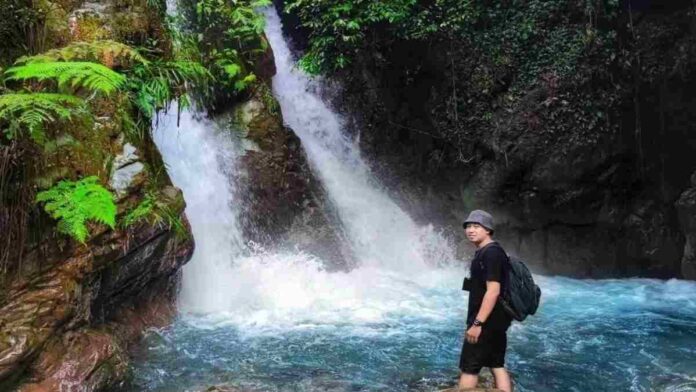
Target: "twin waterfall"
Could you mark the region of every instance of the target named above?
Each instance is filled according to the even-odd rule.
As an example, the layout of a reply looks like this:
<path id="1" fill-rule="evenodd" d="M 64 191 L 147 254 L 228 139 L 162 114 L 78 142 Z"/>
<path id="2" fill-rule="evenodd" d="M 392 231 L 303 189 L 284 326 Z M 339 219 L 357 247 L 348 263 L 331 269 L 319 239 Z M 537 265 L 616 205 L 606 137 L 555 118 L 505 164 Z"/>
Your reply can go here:
<path id="1" fill-rule="evenodd" d="M 282 34 L 280 19 L 273 8 L 266 11 L 266 34 L 274 51 L 277 73 L 273 80 L 273 91 L 281 106 L 285 122 L 300 137 L 313 170 L 322 183 L 340 219 L 341 228 L 358 265 L 348 273 L 329 273 L 324 270 L 323 262 L 310 255 L 295 251 L 253 249 L 245 243 L 238 225 L 238 209 L 243 207 L 235 199 L 231 173 L 242 151 L 228 133 L 217 129 L 214 122 L 197 118 L 193 113 L 183 112 L 178 129 L 173 115 L 165 117 L 155 133 L 155 140 L 163 156 L 174 183 L 183 190 L 187 204 L 186 210 L 196 242 L 195 256 L 184 269 L 180 304 L 183 311 L 234 324 L 274 325 L 338 317 L 359 321 L 371 321 L 399 308 L 411 284 L 433 285 L 439 282 L 437 265 L 447 265 L 455 259 L 450 245 L 430 226 L 420 227 L 386 195 L 362 159 L 356 145 L 342 133 L 342 120 L 311 89 L 312 81 L 294 66 L 291 54 Z"/>

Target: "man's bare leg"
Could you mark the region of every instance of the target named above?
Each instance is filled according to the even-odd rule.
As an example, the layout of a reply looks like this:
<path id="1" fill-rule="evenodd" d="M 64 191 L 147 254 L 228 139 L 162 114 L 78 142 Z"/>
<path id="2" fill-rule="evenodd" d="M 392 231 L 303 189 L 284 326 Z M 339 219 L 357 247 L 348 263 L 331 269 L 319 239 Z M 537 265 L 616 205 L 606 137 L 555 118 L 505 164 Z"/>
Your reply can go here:
<path id="1" fill-rule="evenodd" d="M 474 375 L 461 372 L 460 375 L 459 384 L 458 388 L 460 389 L 467 388 L 474 388 L 477 386 L 478 382 L 478 375 Z"/>
<path id="2" fill-rule="evenodd" d="M 491 372 L 495 380 L 496 388 L 502 390 L 506 392 L 512 392 L 512 383 L 509 374 L 505 368 L 490 368 Z"/>

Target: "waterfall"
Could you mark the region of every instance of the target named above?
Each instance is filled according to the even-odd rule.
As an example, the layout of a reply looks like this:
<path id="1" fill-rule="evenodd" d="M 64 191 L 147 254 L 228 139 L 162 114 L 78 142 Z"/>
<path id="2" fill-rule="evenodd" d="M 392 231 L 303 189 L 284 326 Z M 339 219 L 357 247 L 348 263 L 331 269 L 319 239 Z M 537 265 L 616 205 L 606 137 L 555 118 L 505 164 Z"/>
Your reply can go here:
<path id="1" fill-rule="evenodd" d="M 352 248 L 362 266 L 371 266 L 411 272 L 426 270 L 433 266 L 451 261 L 453 256 L 449 245 L 433 231 L 431 226 L 419 227 L 382 189 L 361 157 L 357 146 L 342 133 L 342 119 L 316 94 L 311 91 L 311 79 L 294 66 L 292 55 L 283 36 L 279 17 L 274 8 L 266 9 L 266 34 L 273 49 L 277 73 L 273 79 L 273 91 L 280 104 L 285 122 L 300 137 L 314 171 L 318 174 L 338 212 L 350 240 Z"/>
<path id="2" fill-rule="evenodd" d="M 340 226 L 333 229 L 344 231 L 358 265 L 350 272 L 328 272 L 323 261 L 303 252 L 273 249 L 264 250 L 246 246 L 238 222 L 242 206 L 235 198 L 235 184 L 231 182 L 243 149 L 233 132 L 218 130 L 215 121 L 198 119 L 189 112 L 183 111 L 179 128 L 172 113 L 161 118 L 154 135 L 174 184 L 183 190 L 196 247 L 192 260 L 184 267 L 180 306 L 184 315 L 197 315 L 195 320 L 236 325 L 250 331 L 262 328 L 293 328 L 310 323 L 371 323 L 415 313 L 424 317 L 441 317 L 427 299 L 427 290 L 458 284 L 450 281 L 459 275 L 435 266 L 449 264 L 454 258 L 451 246 L 430 225 L 420 227 L 387 196 L 362 159 L 356 145 L 343 135 L 341 119 L 316 95 L 309 92 L 310 79 L 294 68 L 288 47 L 282 36 L 279 18 L 273 10 L 267 10 L 267 33 L 275 53 L 278 72 L 272 83 L 286 122 L 300 136 L 313 170 L 321 182 L 340 218 Z"/>
<path id="3" fill-rule="evenodd" d="M 237 204 L 227 172 L 235 169 L 237 152 L 228 132 L 217 131 L 213 122 L 195 118 L 189 111 L 183 111 L 177 128 L 176 110 L 172 109 L 169 114 L 161 114 L 152 136 L 162 155 L 173 183 L 183 190 L 186 203 L 186 215 L 190 222 L 196 246 L 192 260 L 183 269 L 182 288 L 180 296 L 180 303 L 183 309 L 195 309 L 202 312 L 213 312 L 230 308 L 229 297 L 225 292 L 230 287 L 232 280 L 229 267 L 233 259 L 241 254 L 244 243 L 238 223 Z"/>

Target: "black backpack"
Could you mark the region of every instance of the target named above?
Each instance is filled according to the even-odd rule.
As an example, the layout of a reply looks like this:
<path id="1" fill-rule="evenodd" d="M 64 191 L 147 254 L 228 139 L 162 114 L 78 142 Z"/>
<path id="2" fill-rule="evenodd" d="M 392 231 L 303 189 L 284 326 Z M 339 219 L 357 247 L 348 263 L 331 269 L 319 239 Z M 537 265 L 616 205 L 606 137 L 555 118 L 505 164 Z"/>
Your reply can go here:
<path id="1" fill-rule="evenodd" d="M 514 319 L 521 322 L 529 315 L 534 315 L 539 305 L 541 294 L 541 289 L 535 284 L 531 273 L 525 264 L 520 260 L 516 258 L 511 258 L 508 256 L 509 271 L 507 283 L 498 299 L 498 301 L 503 307 L 506 312 Z"/>
<path id="2" fill-rule="evenodd" d="M 508 284 L 501 296 L 499 296 L 499 302 L 510 316 L 517 321 L 522 321 L 529 315 L 534 315 L 539 305 L 541 293 L 541 289 L 535 284 L 531 273 L 525 264 L 520 259 L 508 257 L 509 263 L 509 275 Z"/>

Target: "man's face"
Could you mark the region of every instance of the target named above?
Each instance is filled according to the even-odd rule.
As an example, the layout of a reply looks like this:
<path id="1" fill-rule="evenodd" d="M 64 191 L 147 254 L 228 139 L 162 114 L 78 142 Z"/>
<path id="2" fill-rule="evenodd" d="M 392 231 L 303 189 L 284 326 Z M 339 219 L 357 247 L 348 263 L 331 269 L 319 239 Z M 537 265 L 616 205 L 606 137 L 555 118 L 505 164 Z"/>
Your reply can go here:
<path id="1" fill-rule="evenodd" d="M 469 241 L 475 244 L 479 244 L 489 237 L 491 237 L 487 229 L 481 225 L 476 223 L 468 223 L 465 228 L 465 232 L 467 237 Z"/>

